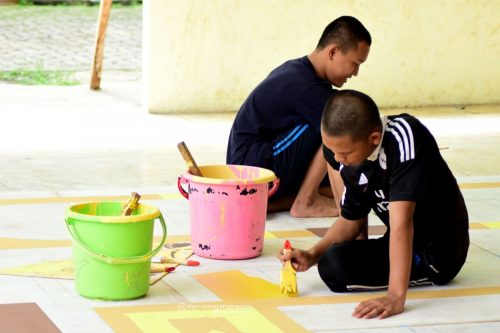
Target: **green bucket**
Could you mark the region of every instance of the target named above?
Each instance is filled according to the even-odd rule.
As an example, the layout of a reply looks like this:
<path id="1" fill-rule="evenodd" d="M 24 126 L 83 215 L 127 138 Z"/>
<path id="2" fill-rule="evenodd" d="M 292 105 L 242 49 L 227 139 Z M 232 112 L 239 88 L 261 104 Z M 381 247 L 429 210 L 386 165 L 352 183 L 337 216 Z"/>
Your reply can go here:
<path id="1" fill-rule="evenodd" d="M 75 266 L 75 281 L 76 289 L 80 295 L 91 299 L 114 300 L 121 300 L 138 298 L 143 296 L 148 292 L 150 279 L 151 258 L 161 250 L 166 240 L 166 225 L 160 211 L 154 207 L 141 204 L 128 216 L 120 216 L 123 206 L 122 202 L 99 202 L 79 204 L 72 206 L 67 210 L 66 225 L 72 237 L 73 251 L 73 259 Z M 152 251 L 154 223 L 155 219 L 159 219 L 163 230 L 163 236 L 159 245 Z"/>

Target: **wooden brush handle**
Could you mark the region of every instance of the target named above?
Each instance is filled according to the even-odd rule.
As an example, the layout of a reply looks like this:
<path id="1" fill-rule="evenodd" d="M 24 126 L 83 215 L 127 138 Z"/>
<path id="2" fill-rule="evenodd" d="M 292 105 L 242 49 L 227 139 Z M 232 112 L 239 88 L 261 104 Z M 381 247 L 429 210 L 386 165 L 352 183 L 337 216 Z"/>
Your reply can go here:
<path id="1" fill-rule="evenodd" d="M 201 171 L 198 167 L 185 143 L 183 141 L 179 143 L 178 142 L 177 146 L 182 156 L 185 161 L 189 171 L 193 175 L 202 177 L 202 175 Z"/>
<path id="2" fill-rule="evenodd" d="M 133 210 L 137 207 L 140 196 L 138 193 L 134 192 L 132 192 L 128 199 L 128 201 L 124 207 L 123 208 L 121 214 L 123 216 L 127 216 L 131 214 Z"/>

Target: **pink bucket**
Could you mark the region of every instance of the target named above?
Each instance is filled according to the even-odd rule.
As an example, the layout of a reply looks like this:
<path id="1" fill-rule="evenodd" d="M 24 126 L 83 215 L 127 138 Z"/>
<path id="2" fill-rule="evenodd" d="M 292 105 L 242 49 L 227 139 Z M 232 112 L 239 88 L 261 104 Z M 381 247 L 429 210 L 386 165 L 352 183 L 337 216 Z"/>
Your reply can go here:
<path id="1" fill-rule="evenodd" d="M 263 168 L 235 165 L 212 165 L 210 166 L 201 166 L 200 169 L 204 177 L 195 176 L 187 172 L 178 178 L 178 186 L 180 193 L 190 202 L 191 241 L 193 252 L 202 257 L 218 259 L 239 259 L 252 258 L 261 254 L 263 247 L 268 198 L 275 193 L 279 185 L 279 181 L 273 172 Z M 183 188 L 182 184 L 187 184 L 188 192 Z"/>

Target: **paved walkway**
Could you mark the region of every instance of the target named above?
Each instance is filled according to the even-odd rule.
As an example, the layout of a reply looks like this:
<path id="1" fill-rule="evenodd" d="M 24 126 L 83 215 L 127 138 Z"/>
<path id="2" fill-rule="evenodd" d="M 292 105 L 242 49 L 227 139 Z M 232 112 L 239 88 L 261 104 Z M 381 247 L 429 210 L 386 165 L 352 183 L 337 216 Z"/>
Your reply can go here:
<path id="1" fill-rule="evenodd" d="M 27 69 L 41 65 L 44 69 L 69 70 L 85 73 L 90 71 L 93 56 L 99 7 L 95 6 L 0 6 L 0 70 Z M 111 12 L 107 30 L 104 53 L 103 75 L 107 72 L 122 73 L 122 78 L 131 79 L 140 78 L 141 64 L 142 6 L 113 6 Z"/>

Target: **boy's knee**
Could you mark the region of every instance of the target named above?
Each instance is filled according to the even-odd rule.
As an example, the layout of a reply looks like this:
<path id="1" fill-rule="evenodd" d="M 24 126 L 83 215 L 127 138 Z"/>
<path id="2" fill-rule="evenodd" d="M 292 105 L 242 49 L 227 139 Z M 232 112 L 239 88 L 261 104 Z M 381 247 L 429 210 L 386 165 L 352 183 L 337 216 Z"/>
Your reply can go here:
<path id="1" fill-rule="evenodd" d="M 318 265 L 318 271 L 320 276 L 325 284 L 334 292 L 347 292 L 346 283 L 346 271 L 344 263 L 346 259 L 345 255 L 343 255 L 342 246 L 340 243 L 331 247 L 319 258 Z"/>

